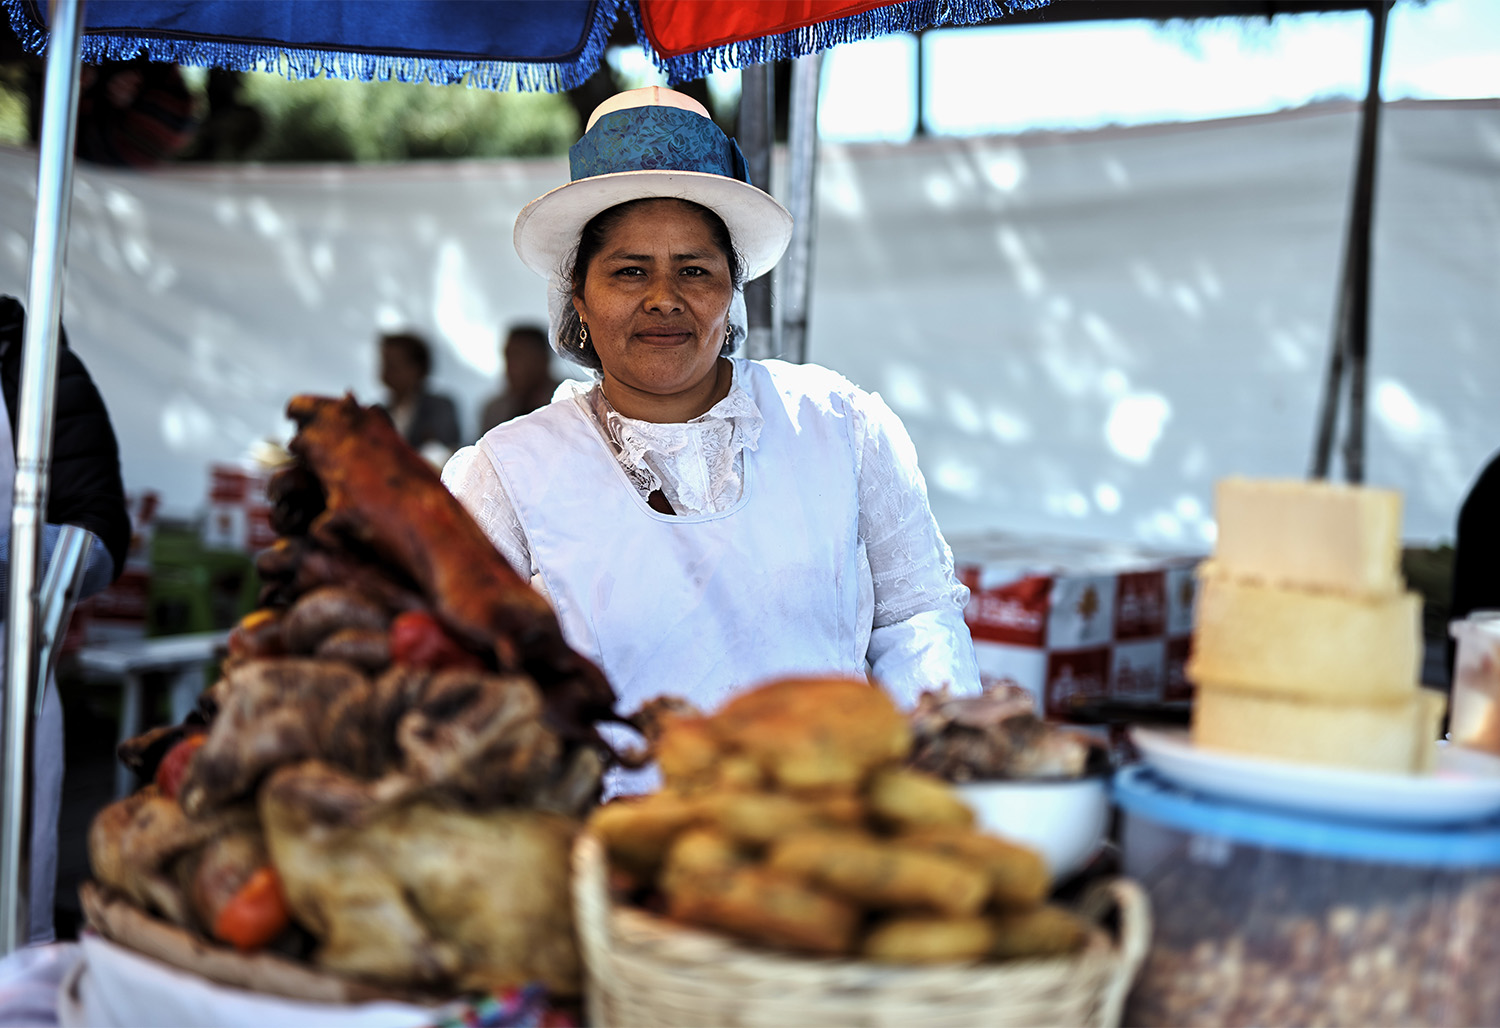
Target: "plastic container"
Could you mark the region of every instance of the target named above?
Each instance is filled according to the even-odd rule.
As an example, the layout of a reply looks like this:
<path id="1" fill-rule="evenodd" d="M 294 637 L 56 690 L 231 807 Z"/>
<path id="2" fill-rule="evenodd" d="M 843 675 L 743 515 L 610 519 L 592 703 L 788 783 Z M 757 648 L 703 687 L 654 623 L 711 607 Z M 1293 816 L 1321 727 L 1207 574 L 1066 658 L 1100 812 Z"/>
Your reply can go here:
<path id="1" fill-rule="evenodd" d="M 1114 795 L 1121 812 L 1121 852 L 1124 873 L 1144 885 L 1154 910 L 1155 932 L 1150 953 L 1127 1007 L 1124 1023 L 1141 1026 L 1244 1025 L 1500 1025 L 1500 821 L 1421 829 L 1320 820 L 1316 817 L 1237 805 L 1181 789 L 1142 765 L 1118 773 Z"/>
<path id="2" fill-rule="evenodd" d="M 1455 743 L 1500 756 L 1500 610 L 1473 611 L 1466 619 L 1450 622 L 1450 633 L 1456 642 L 1449 737 Z"/>

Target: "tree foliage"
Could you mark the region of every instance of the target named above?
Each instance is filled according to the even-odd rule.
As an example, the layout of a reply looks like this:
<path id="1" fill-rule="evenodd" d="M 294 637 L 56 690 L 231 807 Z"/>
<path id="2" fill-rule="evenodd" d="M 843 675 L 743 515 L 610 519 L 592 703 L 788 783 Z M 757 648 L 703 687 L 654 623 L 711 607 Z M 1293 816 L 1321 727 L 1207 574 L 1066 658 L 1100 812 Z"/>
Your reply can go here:
<path id="1" fill-rule="evenodd" d="M 419 159 L 550 156 L 564 153 L 578 135 L 577 116 L 565 97 L 540 93 L 498 92 L 463 87 L 391 82 L 363 83 L 323 79 L 292 82 L 268 73 L 244 75 L 240 90 L 240 101 L 260 113 L 260 134 L 244 155 L 249 160 L 386 162 Z"/>

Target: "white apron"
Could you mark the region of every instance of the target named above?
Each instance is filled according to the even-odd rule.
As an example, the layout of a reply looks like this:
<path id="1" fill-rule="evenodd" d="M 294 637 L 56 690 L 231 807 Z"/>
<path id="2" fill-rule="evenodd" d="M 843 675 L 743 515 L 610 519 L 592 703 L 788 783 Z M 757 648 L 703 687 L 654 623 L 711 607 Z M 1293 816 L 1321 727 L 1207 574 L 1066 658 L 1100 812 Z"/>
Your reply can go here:
<path id="1" fill-rule="evenodd" d="M 58 849 L 58 826 L 64 765 L 63 719 L 55 683 L 49 676 L 41 711 L 36 723 L 32 741 L 32 798 L 28 906 L 28 942 L 33 943 L 51 942 L 54 937 L 54 910 Z M 15 452 L 7 405 L 0 394 L 0 500 L 8 534 L 12 515 L 15 471 Z M 0 612 L 0 629 L 4 624 L 5 612 Z"/>
<path id="2" fill-rule="evenodd" d="M 777 377 L 807 382 L 795 365 L 776 365 L 776 377 L 764 364 L 745 362 L 744 384 L 765 418 L 757 451 L 746 451 L 741 502 L 718 514 L 670 516 L 653 511 L 622 470 L 586 408 L 587 400 L 577 396 L 491 430 L 480 443 L 497 470 L 524 529 L 533 559 L 570 645 L 597 662 L 615 687 L 623 713 L 660 694 L 678 694 L 705 710 L 716 709 L 729 695 L 778 675 L 864 672 L 871 626 L 860 622 L 857 458 L 848 415 L 838 394 L 777 389 Z"/>

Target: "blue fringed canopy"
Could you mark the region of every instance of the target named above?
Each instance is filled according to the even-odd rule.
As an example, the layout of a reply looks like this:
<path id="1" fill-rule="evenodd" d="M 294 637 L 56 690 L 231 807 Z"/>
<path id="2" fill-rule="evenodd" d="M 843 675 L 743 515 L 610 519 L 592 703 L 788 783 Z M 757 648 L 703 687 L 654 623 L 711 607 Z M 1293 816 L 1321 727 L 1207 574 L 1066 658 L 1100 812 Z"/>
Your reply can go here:
<path id="1" fill-rule="evenodd" d="M 483 88 L 558 92 L 580 86 L 597 68 L 622 5 L 620 0 L 219 0 L 91 0 L 85 5 L 82 59 L 87 63 L 143 57 L 186 65 L 281 72 L 291 78 L 326 77 L 364 81 L 389 80 L 443 84 L 465 83 Z M 41 53 L 48 37 L 45 0 L 5 0 L 14 30 L 28 49 Z"/>

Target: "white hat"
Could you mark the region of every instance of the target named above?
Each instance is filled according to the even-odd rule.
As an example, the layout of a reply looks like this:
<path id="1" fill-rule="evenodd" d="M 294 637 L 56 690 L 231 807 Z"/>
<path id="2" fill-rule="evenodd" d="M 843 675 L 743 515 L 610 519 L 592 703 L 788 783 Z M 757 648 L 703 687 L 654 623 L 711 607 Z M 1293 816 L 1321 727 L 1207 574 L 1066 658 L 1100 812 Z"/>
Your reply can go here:
<path id="1" fill-rule="evenodd" d="M 600 212 L 627 201 L 648 198 L 681 198 L 712 209 L 724 221 L 749 281 L 771 270 L 790 243 L 792 215 L 767 193 L 749 183 L 745 160 L 735 141 L 721 131 L 701 104 L 678 91 L 655 86 L 621 92 L 598 106 L 590 118 L 583 137 L 570 149 L 571 181 L 530 202 L 519 214 L 514 228 L 514 245 L 524 264 L 544 278 L 567 278 L 562 264 L 574 252 L 585 224 Z"/>

